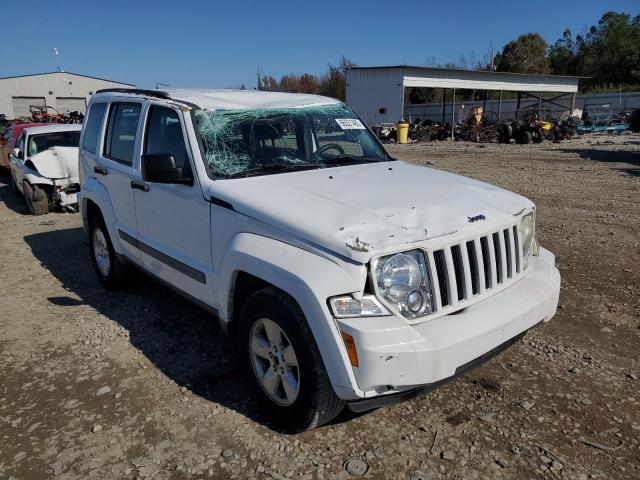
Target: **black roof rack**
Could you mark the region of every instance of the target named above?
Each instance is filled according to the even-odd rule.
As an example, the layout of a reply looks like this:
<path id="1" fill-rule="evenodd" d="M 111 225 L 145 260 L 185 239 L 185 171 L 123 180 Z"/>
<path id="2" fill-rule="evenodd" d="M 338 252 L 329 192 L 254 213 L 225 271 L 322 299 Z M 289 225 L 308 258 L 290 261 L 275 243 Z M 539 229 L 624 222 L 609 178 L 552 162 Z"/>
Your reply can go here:
<path id="1" fill-rule="evenodd" d="M 121 93 L 138 94 L 143 95 L 165 99 L 171 99 L 168 93 L 163 91 L 157 90 L 142 89 L 128 88 L 111 88 L 109 89 L 105 89 L 97 90 L 96 93 Z"/>

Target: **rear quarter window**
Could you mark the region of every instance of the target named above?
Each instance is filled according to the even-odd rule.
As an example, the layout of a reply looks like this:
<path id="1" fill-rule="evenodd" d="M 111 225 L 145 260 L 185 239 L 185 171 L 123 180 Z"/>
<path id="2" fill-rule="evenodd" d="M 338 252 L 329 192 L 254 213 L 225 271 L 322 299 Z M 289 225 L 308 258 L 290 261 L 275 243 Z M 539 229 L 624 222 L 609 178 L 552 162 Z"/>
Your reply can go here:
<path id="1" fill-rule="evenodd" d="M 102 126 L 107 105 L 106 103 L 96 103 L 91 105 L 87 120 L 86 121 L 84 127 L 84 134 L 82 146 L 83 149 L 92 153 L 97 153 L 99 143 L 101 126 Z"/>

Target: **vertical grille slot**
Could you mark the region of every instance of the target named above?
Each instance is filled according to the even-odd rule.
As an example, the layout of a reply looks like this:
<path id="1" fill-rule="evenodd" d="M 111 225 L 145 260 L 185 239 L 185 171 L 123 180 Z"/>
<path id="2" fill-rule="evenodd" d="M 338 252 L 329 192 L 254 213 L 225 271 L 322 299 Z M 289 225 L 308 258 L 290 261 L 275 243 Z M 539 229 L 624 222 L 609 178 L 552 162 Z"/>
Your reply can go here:
<path id="1" fill-rule="evenodd" d="M 463 263 L 461 250 L 459 245 L 454 245 L 456 246 L 451 247 L 451 251 L 454 268 L 457 290 L 457 297 L 459 301 L 463 300 L 465 298 L 465 294 L 464 289 L 465 281 Z"/>
<path id="2" fill-rule="evenodd" d="M 511 239 L 509 233 L 509 228 L 503 231 L 505 247 L 507 267 L 507 278 L 513 278 L 512 249 L 511 243 Z"/>
<path id="3" fill-rule="evenodd" d="M 515 254 L 516 272 L 520 273 L 521 269 L 520 260 L 520 255 L 519 253 L 520 249 L 519 244 L 519 240 L 517 226 L 513 227 L 514 249 Z"/>
<path id="4" fill-rule="evenodd" d="M 500 245 L 499 234 L 497 233 L 492 234 L 493 244 L 495 255 L 495 265 L 497 277 L 497 283 L 503 283 L 503 275 L 501 257 L 502 254 Z"/>
<path id="5" fill-rule="evenodd" d="M 434 261 L 436 268 L 437 277 L 440 291 L 441 302 L 443 307 L 450 304 L 448 292 L 447 270 L 445 256 L 443 250 L 438 250 L 433 253 Z"/>
<path id="6" fill-rule="evenodd" d="M 482 253 L 486 288 L 488 289 L 493 287 L 492 282 L 492 278 L 491 273 L 493 269 L 490 261 L 489 244 L 487 236 L 480 239 Z"/>
<path id="7" fill-rule="evenodd" d="M 472 291 L 473 296 L 479 292 L 479 275 L 478 260 L 476 254 L 475 246 L 473 241 L 468 241 L 470 242 L 466 242 L 467 253 L 468 255 L 471 279 Z"/>

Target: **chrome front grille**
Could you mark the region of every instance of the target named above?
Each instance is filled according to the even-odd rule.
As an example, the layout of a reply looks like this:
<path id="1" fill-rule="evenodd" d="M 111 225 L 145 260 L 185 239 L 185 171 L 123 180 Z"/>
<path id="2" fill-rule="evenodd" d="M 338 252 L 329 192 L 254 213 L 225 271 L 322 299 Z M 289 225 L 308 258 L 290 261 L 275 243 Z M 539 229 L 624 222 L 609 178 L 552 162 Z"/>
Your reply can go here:
<path id="1" fill-rule="evenodd" d="M 519 233 L 517 225 L 510 226 L 478 236 L 472 239 L 426 252 L 431 272 L 436 308 L 434 314 L 449 313 L 463 308 L 504 288 L 514 281 L 523 273 Z"/>

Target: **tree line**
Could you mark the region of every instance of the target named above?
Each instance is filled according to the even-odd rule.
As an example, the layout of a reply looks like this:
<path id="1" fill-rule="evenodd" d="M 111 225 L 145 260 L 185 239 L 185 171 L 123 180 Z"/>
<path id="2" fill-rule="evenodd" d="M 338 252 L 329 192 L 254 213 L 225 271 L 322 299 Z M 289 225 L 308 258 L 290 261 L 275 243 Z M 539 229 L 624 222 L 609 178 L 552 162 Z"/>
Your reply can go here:
<path id="1" fill-rule="evenodd" d="M 506 44 L 494 60 L 495 69 L 499 71 L 538 74 L 573 75 L 589 77 L 581 81 L 581 91 L 588 92 L 614 90 L 637 90 L 640 86 L 640 15 L 633 17 L 625 13 L 607 12 L 601 18 L 598 23 L 582 33 L 574 35 L 569 29 L 565 30 L 562 37 L 549 46 L 539 33 L 527 33 Z"/>
<path id="2" fill-rule="evenodd" d="M 627 13 L 606 12 L 597 24 L 576 35 L 567 28 L 560 39 L 551 45 L 538 33 L 526 33 L 509 42 L 496 54 L 489 52 L 478 59 L 473 52 L 468 59 L 462 53 L 456 62 L 437 64 L 434 56 L 426 63 L 430 66 L 447 68 L 539 74 L 571 75 L 589 77 L 580 81 L 580 90 L 584 93 L 595 93 L 615 91 L 640 91 L 640 15 L 633 17 Z M 325 74 L 318 76 L 309 73 L 284 75 L 279 80 L 272 76 L 258 76 L 258 90 L 291 91 L 324 95 L 342 100 L 345 100 L 345 71 L 357 65 L 343 56 L 335 65 L 329 64 Z M 442 94 L 431 89 L 407 89 L 407 100 L 411 103 L 423 103 L 440 100 Z"/>
<path id="3" fill-rule="evenodd" d="M 323 95 L 345 101 L 346 91 L 345 74 L 346 70 L 355 66 L 355 63 L 343 56 L 336 65 L 328 64 L 327 72 L 319 77 L 308 73 L 300 75 L 292 74 L 283 75 L 279 80 L 272 76 L 263 76 L 258 73 L 258 90 L 277 91 L 284 91 L 315 94 Z"/>

